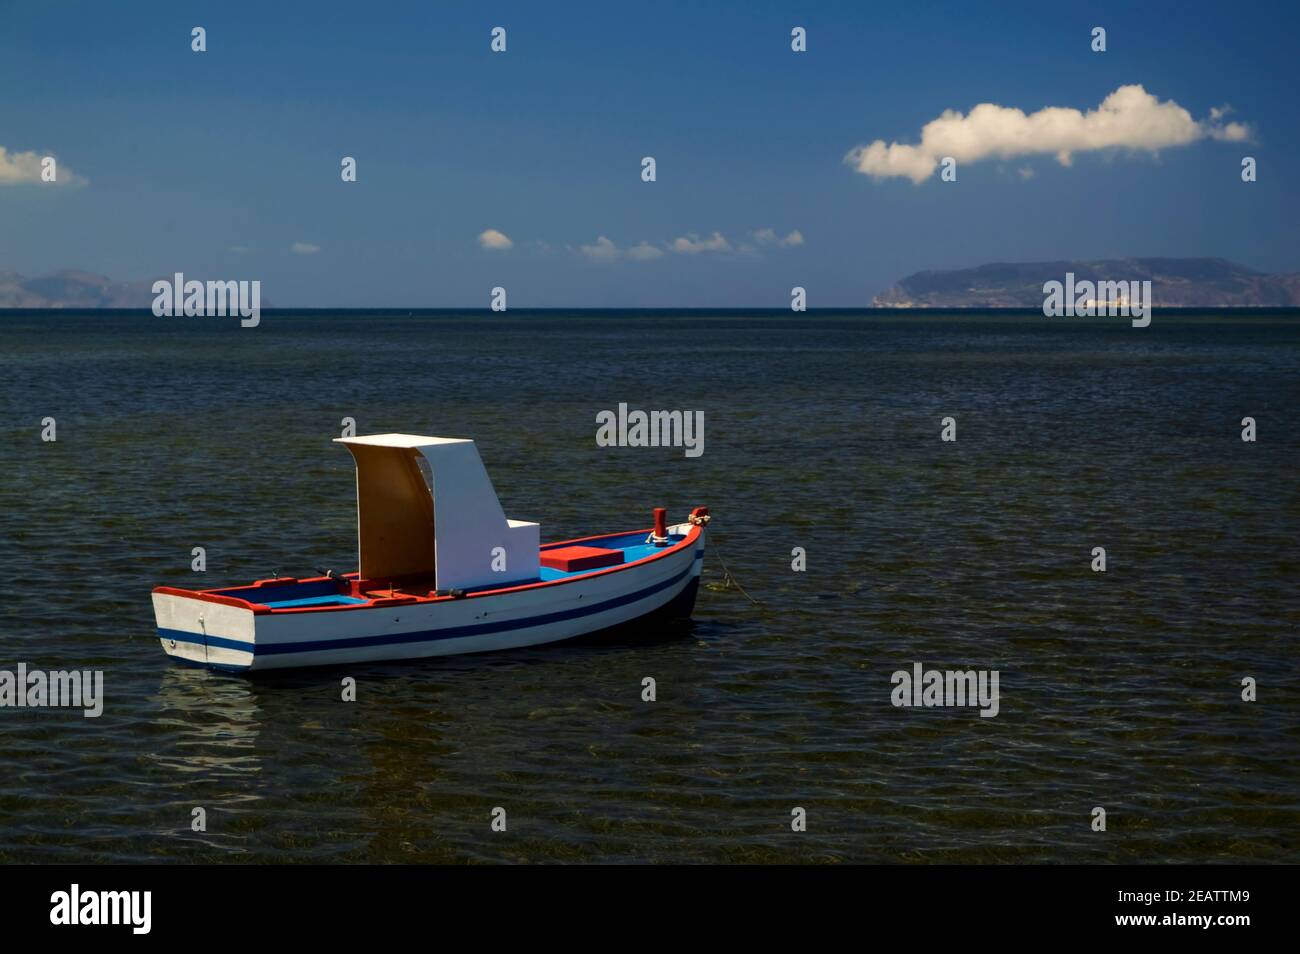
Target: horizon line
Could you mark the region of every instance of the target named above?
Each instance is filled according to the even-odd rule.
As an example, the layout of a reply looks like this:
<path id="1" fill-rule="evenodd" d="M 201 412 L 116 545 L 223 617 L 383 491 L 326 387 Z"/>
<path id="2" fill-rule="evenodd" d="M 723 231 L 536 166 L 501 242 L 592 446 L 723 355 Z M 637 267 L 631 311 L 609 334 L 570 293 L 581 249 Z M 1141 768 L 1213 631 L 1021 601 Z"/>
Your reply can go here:
<path id="1" fill-rule="evenodd" d="M 793 311 L 787 307 L 767 306 L 571 306 L 511 307 L 501 312 L 488 307 L 426 306 L 376 306 L 267 306 L 260 309 L 261 314 L 309 313 L 352 313 L 405 312 L 409 314 L 469 314 L 491 316 L 504 316 L 514 313 L 599 313 L 622 312 L 660 313 L 721 313 L 736 312 L 794 316 L 819 313 L 946 313 L 951 312 L 1000 314 L 1005 313 L 1042 314 L 1042 306 L 820 306 Z M 22 307 L 0 306 L 0 316 L 24 313 L 56 314 L 91 313 L 155 316 L 150 307 L 64 306 Z M 1187 312 L 1300 313 L 1300 306 L 1208 305 L 1155 306 L 1162 312 Z M 178 316 L 162 316 L 180 318 L 186 317 L 207 318 L 222 316 Z"/>

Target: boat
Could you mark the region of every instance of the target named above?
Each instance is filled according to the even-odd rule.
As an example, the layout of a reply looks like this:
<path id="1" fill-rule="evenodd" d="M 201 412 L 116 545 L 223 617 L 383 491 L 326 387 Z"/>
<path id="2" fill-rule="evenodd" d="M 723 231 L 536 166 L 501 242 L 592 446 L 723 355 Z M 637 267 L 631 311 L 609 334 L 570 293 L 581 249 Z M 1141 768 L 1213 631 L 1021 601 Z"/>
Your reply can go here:
<path id="1" fill-rule="evenodd" d="M 355 462 L 359 560 L 356 572 L 317 571 L 319 576 L 263 578 L 247 585 L 200 591 L 160 585 L 152 591 L 158 637 L 166 654 L 184 663 L 236 672 L 399 660 L 537 646 L 691 615 L 703 564 L 708 507 L 694 507 L 684 523 L 668 526 L 665 508 L 653 508 L 654 527 L 541 544 L 539 523 L 507 519 L 473 440 L 398 434 L 335 438 L 349 449 Z"/>

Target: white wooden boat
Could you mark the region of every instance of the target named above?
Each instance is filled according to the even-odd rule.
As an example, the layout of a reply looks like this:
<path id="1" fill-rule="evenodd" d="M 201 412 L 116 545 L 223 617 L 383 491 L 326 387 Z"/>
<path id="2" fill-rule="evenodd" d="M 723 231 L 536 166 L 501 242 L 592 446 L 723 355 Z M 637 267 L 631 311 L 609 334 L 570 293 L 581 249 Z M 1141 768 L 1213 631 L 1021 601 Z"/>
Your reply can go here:
<path id="1" fill-rule="evenodd" d="M 655 528 L 539 545 L 539 524 L 506 519 L 473 440 L 385 434 L 336 439 L 352 452 L 356 465 L 359 553 L 358 572 L 311 577 L 262 579 L 249 585 L 209 590 L 156 587 L 153 599 L 158 634 L 165 652 L 179 660 L 216 669 L 244 671 L 405 659 L 516 648 L 560 641 L 674 616 L 689 617 L 695 601 L 704 554 L 708 508 L 696 507 L 685 523 L 668 527 L 662 508 L 655 508 Z"/>

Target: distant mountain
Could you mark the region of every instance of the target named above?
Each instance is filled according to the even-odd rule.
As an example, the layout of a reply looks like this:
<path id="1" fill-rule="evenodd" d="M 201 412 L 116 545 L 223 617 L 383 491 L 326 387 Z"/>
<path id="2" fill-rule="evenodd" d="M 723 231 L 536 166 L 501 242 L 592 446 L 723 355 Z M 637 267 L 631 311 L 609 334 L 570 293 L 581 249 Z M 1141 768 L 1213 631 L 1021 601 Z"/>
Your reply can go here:
<path id="1" fill-rule="evenodd" d="M 28 278 L 14 272 L 0 271 L 0 308 L 149 308 L 153 302 L 152 281 L 120 283 L 98 274 L 74 270 L 63 270 L 50 275 Z"/>
<path id="2" fill-rule="evenodd" d="M 1300 307 L 1300 274 L 1265 274 L 1220 258 L 1134 258 L 1130 259 L 989 264 L 970 269 L 920 272 L 909 276 L 873 299 L 875 307 L 955 308 L 1041 308 L 1044 300 L 1043 284 L 1049 281 L 1065 282 L 1066 272 L 1073 272 L 1077 281 L 1150 281 L 1154 307 Z"/>

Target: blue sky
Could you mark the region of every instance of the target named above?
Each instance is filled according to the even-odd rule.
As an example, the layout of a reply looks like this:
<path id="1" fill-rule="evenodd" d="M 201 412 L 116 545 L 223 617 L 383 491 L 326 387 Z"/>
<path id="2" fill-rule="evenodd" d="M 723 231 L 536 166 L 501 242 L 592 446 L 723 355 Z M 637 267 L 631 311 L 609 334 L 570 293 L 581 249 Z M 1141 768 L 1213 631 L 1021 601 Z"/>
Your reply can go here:
<path id="1" fill-rule="evenodd" d="M 810 307 L 858 306 L 908 272 L 997 261 L 1134 256 L 1222 256 L 1268 271 L 1299 271 L 1300 136 L 1295 105 L 1297 4 L 1119 4 L 423 3 L 9 3 L 0 5 L 0 148 L 54 156 L 85 185 L 0 184 L 0 269 L 35 274 L 75 267 L 130 281 L 181 271 L 194 278 L 260 279 L 265 300 L 280 306 L 486 307 L 491 287 L 506 286 L 511 306 L 787 306 L 792 285 L 807 287 Z M 849 150 L 876 140 L 915 144 L 930 119 L 986 102 L 1033 112 L 1049 106 L 1088 110 L 1128 83 L 1184 108 L 1199 122 L 1225 103 L 1250 130 L 1249 141 L 1200 140 L 1151 153 L 1121 148 L 1075 153 L 1068 168 L 1046 154 L 959 163 L 957 182 L 874 179 L 843 161 Z M 600 261 L 582 251 L 601 235 L 622 251 L 642 243 L 657 257 Z M 729 250 L 682 253 L 672 243 L 717 233 Z M 509 250 L 484 249 L 478 236 L 490 227 L 510 236 Z M 808 53 L 790 51 L 791 27 L 807 27 Z M 489 52 L 489 30 L 506 27 L 508 52 Z M 357 157 L 358 182 L 340 181 L 341 157 Z M 1260 162 L 1257 183 L 1239 179 L 1244 154 Z M 190 29 L 207 29 L 208 52 L 190 52 Z M 1107 53 L 1089 49 L 1093 26 L 1107 28 Z M 656 158 L 658 181 L 642 183 L 640 159 Z M 802 243 L 763 242 L 761 229 Z"/>

